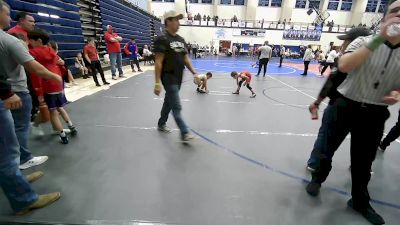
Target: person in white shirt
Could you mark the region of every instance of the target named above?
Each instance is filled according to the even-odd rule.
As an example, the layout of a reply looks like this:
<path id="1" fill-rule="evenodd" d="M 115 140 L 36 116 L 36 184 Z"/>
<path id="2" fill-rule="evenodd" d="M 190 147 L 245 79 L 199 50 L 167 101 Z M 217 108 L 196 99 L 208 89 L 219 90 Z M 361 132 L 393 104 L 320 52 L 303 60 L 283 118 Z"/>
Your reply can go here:
<path id="1" fill-rule="evenodd" d="M 143 54 L 144 60 L 144 64 L 146 64 L 146 62 L 149 62 L 150 64 L 154 62 L 154 54 L 148 49 L 148 45 L 144 45 Z"/>
<path id="2" fill-rule="evenodd" d="M 304 70 L 303 74 L 300 75 L 306 76 L 308 72 L 308 69 L 310 62 L 314 57 L 313 51 L 312 50 L 311 45 L 308 45 L 308 46 L 304 54 L 303 61 L 304 59 Z"/>
<path id="3" fill-rule="evenodd" d="M 337 51 L 336 53 L 336 47 L 332 46 L 332 48 L 330 52 L 328 53 L 327 57 L 326 62 L 321 72 L 321 76 L 323 76 L 323 75 L 326 70 L 329 65 L 330 69 L 332 69 L 334 65 L 335 60 L 339 55 Z"/>
<path id="4" fill-rule="evenodd" d="M 266 41 L 265 41 L 263 46 L 258 49 L 258 52 L 260 52 L 259 63 L 259 67 L 258 72 L 256 76 L 259 76 L 262 68 L 264 65 L 264 77 L 266 76 L 267 66 L 269 61 L 272 56 L 272 48 L 267 44 L 270 42 Z"/>

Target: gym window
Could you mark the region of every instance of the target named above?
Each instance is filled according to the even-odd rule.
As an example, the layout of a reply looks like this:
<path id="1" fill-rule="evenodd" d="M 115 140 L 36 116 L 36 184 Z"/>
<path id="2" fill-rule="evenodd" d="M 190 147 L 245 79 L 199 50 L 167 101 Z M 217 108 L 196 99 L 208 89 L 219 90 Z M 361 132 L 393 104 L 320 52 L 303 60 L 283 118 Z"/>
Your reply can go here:
<path id="1" fill-rule="evenodd" d="M 318 10 L 320 7 L 320 5 L 321 1 L 319 0 L 310 0 L 309 3 L 309 7 L 307 8 L 312 8 L 312 9 L 314 8 Z"/>
<path id="2" fill-rule="evenodd" d="M 388 0 L 381 0 L 379 6 L 378 12 L 380 13 L 384 13 L 388 4 Z"/>
<path id="3" fill-rule="evenodd" d="M 245 0 L 234 0 L 234 5 L 245 5 Z"/>
<path id="4" fill-rule="evenodd" d="M 220 0 L 220 4 L 225 5 L 231 5 L 231 0 Z"/>
<path id="5" fill-rule="evenodd" d="M 271 7 L 281 7 L 282 4 L 282 0 L 271 0 Z"/>
<path id="6" fill-rule="evenodd" d="M 306 0 L 296 0 L 295 8 L 306 8 Z"/>
<path id="7" fill-rule="evenodd" d="M 344 11 L 351 11 L 352 5 L 352 0 L 342 0 L 341 10 Z"/>
<path id="8" fill-rule="evenodd" d="M 379 0 L 368 0 L 367 5 L 365 12 L 376 12 L 377 6 L 378 8 Z"/>
<path id="9" fill-rule="evenodd" d="M 269 0 L 259 0 L 258 2 L 258 6 L 269 6 Z"/>
<path id="10" fill-rule="evenodd" d="M 339 2 L 341 1 L 335 0 L 330 0 L 328 4 L 328 10 L 338 10 Z"/>
<path id="11" fill-rule="evenodd" d="M 202 0 L 201 2 L 205 4 L 212 4 L 212 0 Z"/>

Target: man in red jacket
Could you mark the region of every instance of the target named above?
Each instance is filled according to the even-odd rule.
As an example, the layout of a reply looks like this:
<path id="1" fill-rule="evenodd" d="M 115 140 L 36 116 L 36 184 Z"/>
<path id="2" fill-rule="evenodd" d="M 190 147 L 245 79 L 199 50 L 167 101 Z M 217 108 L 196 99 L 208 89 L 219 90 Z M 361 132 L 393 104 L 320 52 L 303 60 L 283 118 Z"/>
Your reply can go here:
<path id="1" fill-rule="evenodd" d="M 104 36 L 106 44 L 107 49 L 109 54 L 111 66 L 112 78 L 114 80 L 116 80 L 116 66 L 118 67 L 119 75 L 119 77 L 123 78 L 124 77 L 122 69 L 122 59 L 120 42 L 122 41 L 122 37 L 121 37 L 116 33 L 113 31 L 113 27 L 110 25 L 107 26 L 107 31 Z"/>
<path id="2" fill-rule="evenodd" d="M 64 132 L 63 127 L 59 118 L 60 113 L 71 131 L 71 135 L 75 135 L 77 132 L 68 114 L 63 107 L 67 104 L 67 101 L 64 94 L 63 84 L 55 81 L 39 78 L 33 74 L 31 76 L 33 86 L 36 93 L 39 97 L 39 101 L 45 101 L 50 111 L 50 119 L 54 130 L 58 132 L 60 139 L 63 144 L 68 144 L 68 139 L 67 134 Z M 36 29 L 28 33 L 29 40 L 32 47 L 29 52 L 35 59 L 50 71 L 62 77 L 62 73 L 57 63 L 59 58 L 55 51 L 47 45 L 49 41 L 49 35 L 44 30 Z"/>

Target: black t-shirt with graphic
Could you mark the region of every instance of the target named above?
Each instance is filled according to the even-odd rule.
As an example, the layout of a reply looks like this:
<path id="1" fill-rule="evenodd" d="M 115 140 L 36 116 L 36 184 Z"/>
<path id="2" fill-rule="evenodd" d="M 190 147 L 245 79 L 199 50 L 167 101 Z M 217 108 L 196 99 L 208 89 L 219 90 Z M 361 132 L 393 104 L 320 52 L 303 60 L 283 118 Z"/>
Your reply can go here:
<path id="1" fill-rule="evenodd" d="M 187 52 L 187 48 L 185 40 L 179 35 L 173 36 L 166 32 L 162 35 L 157 37 L 154 44 L 154 53 L 164 53 L 164 59 L 162 69 L 162 73 L 161 78 L 163 85 L 181 85 L 182 81 L 183 72 L 184 66 L 184 59 Z"/>

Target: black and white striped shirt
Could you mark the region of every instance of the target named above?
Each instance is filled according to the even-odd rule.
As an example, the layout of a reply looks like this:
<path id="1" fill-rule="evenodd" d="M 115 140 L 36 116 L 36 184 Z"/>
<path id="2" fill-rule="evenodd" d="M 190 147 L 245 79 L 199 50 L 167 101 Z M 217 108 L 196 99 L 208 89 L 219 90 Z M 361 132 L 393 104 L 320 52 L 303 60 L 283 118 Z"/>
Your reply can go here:
<path id="1" fill-rule="evenodd" d="M 379 48 L 375 50 L 369 58 L 358 68 L 348 73 L 348 75 L 343 83 L 339 86 L 338 91 L 345 97 L 355 101 L 365 103 L 377 105 L 388 105 L 382 101 L 384 97 L 392 91 L 400 88 L 400 45 L 395 46 L 391 46 L 388 44 L 382 44 Z M 354 51 L 361 47 L 365 46 L 374 36 L 369 36 L 367 37 L 360 37 L 353 41 L 346 49 L 346 53 Z"/>

